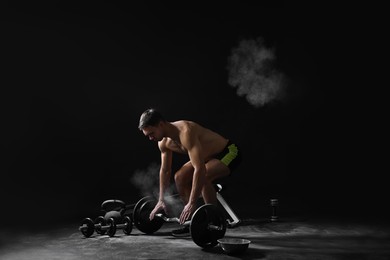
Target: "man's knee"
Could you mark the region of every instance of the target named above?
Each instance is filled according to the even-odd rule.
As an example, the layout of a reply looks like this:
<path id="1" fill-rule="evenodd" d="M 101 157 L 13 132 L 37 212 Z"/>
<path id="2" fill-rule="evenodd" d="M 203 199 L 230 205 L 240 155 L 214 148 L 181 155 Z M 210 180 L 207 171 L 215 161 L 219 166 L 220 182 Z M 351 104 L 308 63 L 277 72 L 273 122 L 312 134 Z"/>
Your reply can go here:
<path id="1" fill-rule="evenodd" d="M 181 185 L 189 183 L 193 182 L 192 181 L 192 171 L 186 167 L 182 167 L 181 169 L 176 172 L 174 178 L 175 182 L 177 185 Z"/>
<path id="2" fill-rule="evenodd" d="M 174 175 L 175 184 L 176 183 L 178 186 L 183 180 L 183 178 L 179 171 Z"/>
<path id="3" fill-rule="evenodd" d="M 206 165 L 207 172 L 206 173 L 206 178 L 208 182 L 213 183 L 215 180 L 229 176 L 230 172 L 230 169 L 225 165 L 218 160 L 214 159 L 215 160 L 210 160 Z"/>

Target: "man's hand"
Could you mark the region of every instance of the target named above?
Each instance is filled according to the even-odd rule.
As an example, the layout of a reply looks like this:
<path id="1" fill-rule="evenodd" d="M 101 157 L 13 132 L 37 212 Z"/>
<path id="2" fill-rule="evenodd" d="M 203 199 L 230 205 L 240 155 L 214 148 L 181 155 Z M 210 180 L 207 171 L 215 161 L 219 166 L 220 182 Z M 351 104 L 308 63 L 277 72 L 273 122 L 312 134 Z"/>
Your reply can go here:
<path id="1" fill-rule="evenodd" d="M 156 214 L 162 211 L 166 212 L 166 206 L 164 201 L 159 200 L 155 207 L 150 214 L 149 219 L 152 220 L 153 220 Z"/>
<path id="2" fill-rule="evenodd" d="M 192 215 L 196 208 L 196 204 L 195 203 L 191 203 L 189 202 L 184 208 L 180 216 L 180 224 L 184 224 L 185 221 L 189 219 Z"/>

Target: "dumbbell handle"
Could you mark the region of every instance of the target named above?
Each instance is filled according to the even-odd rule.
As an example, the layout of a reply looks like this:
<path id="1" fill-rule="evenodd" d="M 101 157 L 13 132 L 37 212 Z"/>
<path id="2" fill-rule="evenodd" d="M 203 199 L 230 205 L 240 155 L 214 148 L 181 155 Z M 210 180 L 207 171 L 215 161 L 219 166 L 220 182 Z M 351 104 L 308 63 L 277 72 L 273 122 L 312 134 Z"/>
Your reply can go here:
<path id="1" fill-rule="evenodd" d="M 128 223 L 124 223 L 122 224 L 118 224 L 116 225 L 117 229 L 125 229 L 128 225 Z"/>
<path id="2" fill-rule="evenodd" d="M 109 230 L 111 226 L 112 225 L 107 225 L 95 224 L 95 228 L 100 228 L 102 230 Z M 117 228 L 119 225 L 116 225 Z"/>
<path id="3" fill-rule="evenodd" d="M 128 223 L 124 223 L 122 224 L 116 224 L 116 228 L 119 229 L 125 229 L 128 225 Z M 106 230 L 110 229 L 111 226 L 110 225 L 106 226 L 104 226 L 100 224 L 96 224 L 95 227 L 98 226 L 100 226 L 101 231 L 102 230 Z"/>
<path id="4" fill-rule="evenodd" d="M 102 230 L 107 230 L 111 227 L 108 225 L 104 226 L 100 224 L 94 224 L 95 229 L 96 228 L 100 228 Z M 88 229 L 88 226 L 85 224 L 83 224 L 83 225 L 79 227 L 79 229 L 80 231 Z"/>
<path id="5" fill-rule="evenodd" d="M 99 228 L 99 226 L 101 230 L 106 230 L 110 229 L 110 226 L 104 226 L 100 224 L 95 224 L 94 226 L 95 228 Z M 79 229 L 80 231 L 87 230 L 88 228 L 88 226 L 84 224 L 85 225 L 80 226 Z M 119 226 L 121 225 L 117 225 L 117 227 Z M 125 225 L 124 223 L 123 225 Z"/>

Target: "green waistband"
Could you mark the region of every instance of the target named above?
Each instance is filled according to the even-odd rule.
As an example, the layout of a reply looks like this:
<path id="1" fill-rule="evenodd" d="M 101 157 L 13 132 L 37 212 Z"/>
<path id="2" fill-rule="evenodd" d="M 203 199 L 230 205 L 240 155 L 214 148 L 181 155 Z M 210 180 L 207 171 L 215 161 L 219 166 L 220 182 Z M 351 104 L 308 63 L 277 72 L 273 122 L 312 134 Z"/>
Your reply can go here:
<path id="1" fill-rule="evenodd" d="M 232 144 L 227 147 L 229 151 L 221 160 L 221 162 L 227 166 L 237 157 L 238 153 L 238 149 L 236 145 L 234 144 Z"/>

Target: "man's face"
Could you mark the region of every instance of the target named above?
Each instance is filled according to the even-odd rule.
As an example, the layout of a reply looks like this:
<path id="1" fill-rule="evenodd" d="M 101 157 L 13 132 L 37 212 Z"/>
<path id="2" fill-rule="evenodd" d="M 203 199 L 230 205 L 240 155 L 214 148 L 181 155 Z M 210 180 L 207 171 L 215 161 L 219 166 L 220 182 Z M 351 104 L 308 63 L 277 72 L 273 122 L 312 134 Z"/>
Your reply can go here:
<path id="1" fill-rule="evenodd" d="M 143 134 L 149 138 L 149 140 L 154 141 L 161 141 L 163 139 L 163 135 L 160 127 L 156 126 L 147 126 L 142 129 Z"/>

